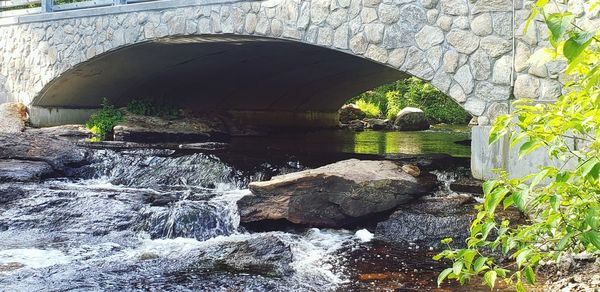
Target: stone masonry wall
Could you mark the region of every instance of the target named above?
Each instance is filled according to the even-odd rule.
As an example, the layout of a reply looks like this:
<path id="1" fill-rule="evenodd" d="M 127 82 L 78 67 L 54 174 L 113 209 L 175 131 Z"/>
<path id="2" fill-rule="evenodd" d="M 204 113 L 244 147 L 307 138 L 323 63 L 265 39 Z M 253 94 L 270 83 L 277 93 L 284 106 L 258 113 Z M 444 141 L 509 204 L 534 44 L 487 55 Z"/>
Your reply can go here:
<path id="1" fill-rule="evenodd" d="M 269 0 L 258 2 L 234 2 L 155 10 L 153 2 L 139 5 L 141 11 L 74 18 L 0 26 L 0 100 L 14 100 L 32 104 L 48 83 L 76 65 L 116 48 L 172 35 L 233 34 L 263 36 L 293 40 L 329 48 L 360 56 L 406 72 L 428 81 L 453 98 L 472 114 L 479 117 L 480 124 L 485 125 L 497 115 L 508 111 L 511 92 L 511 82 L 513 35 L 512 17 L 513 1 L 498 0 Z M 524 21 L 529 14 L 530 4 L 516 0 L 517 40 L 515 96 L 521 97 L 542 95 L 542 99 L 552 99 L 560 94 L 560 66 L 528 67 L 525 60 L 536 47 L 545 44 L 546 35 L 540 24 L 526 34 L 521 33 Z"/>

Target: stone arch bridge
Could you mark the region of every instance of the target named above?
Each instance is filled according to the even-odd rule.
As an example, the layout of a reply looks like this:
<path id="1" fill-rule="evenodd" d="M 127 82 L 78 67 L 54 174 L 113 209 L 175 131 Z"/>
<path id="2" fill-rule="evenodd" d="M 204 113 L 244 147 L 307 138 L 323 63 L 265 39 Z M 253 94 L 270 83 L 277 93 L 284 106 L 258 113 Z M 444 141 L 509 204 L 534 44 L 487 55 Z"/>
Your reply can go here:
<path id="1" fill-rule="evenodd" d="M 21 101 L 29 106 L 33 124 L 48 125 L 81 121 L 106 97 L 119 106 L 136 97 L 160 97 L 194 109 L 225 110 L 266 119 L 285 116 L 303 123 L 328 124 L 337 123 L 336 111 L 348 98 L 389 81 L 415 76 L 427 81 L 450 96 L 478 119 L 480 125 L 488 125 L 490 119 L 509 110 L 509 100 L 514 96 L 552 100 L 561 94 L 561 63 L 532 67 L 526 61 L 535 48 L 548 45 L 545 27 L 536 20 L 525 34 L 523 25 L 530 12 L 531 2 L 520 0 L 290 0 L 245 1 L 227 0 L 171 0 L 131 3 L 121 0 L 102 0 L 54 6 L 44 0 L 35 14 L 15 15 L 10 11 L 0 13 L 0 102 Z M 585 1 L 568 1 L 581 6 L 580 16 L 584 15 Z"/>

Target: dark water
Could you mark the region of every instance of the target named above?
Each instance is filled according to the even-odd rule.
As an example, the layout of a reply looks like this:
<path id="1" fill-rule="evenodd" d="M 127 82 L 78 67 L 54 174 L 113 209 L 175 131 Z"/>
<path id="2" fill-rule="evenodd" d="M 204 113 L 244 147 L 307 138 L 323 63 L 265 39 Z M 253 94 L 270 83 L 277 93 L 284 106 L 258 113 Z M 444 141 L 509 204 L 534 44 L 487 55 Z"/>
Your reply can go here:
<path id="1" fill-rule="evenodd" d="M 401 288 L 434 289 L 432 279 L 440 265 L 430 264 L 429 253 L 406 254 L 394 247 L 384 252 L 372 253 L 379 245 L 365 242 L 351 230 L 310 229 L 252 233 L 240 226 L 236 200 L 249 193 L 246 188 L 249 181 L 264 179 L 272 175 L 300 170 L 305 167 L 301 160 L 288 161 L 283 164 L 269 163 L 269 157 L 276 152 L 383 154 L 398 153 L 412 154 L 444 152 L 460 156 L 468 155 L 468 147 L 453 142 L 468 139 L 468 132 L 430 131 L 421 133 L 366 132 L 354 134 L 347 132 L 319 132 L 291 135 L 277 135 L 270 138 L 241 138 L 233 141 L 233 150 L 238 153 L 262 153 L 264 160 L 254 173 L 244 172 L 214 156 L 200 153 L 182 153 L 171 150 L 130 150 L 126 151 L 96 150 L 93 156 L 94 163 L 79 169 L 77 177 L 48 180 L 40 183 L 0 184 L 0 193 L 11 194 L 12 200 L 0 205 L 0 291 L 358 291 L 375 290 L 390 291 Z M 401 271 L 400 266 L 413 274 L 412 278 L 393 278 L 393 282 L 371 278 L 368 274 Z M 394 265 L 404 257 L 419 259 L 420 264 Z M 269 263 L 278 273 L 264 272 L 264 267 L 253 262 Z M 259 247 L 247 248 L 258 243 Z"/>
<path id="2" fill-rule="evenodd" d="M 324 130 L 298 134 L 290 133 L 271 135 L 267 137 L 241 137 L 233 139 L 233 148 L 260 151 L 264 150 L 285 152 L 336 153 L 375 154 L 409 154 L 413 155 L 422 154 L 444 153 L 457 157 L 470 157 L 470 146 L 459 143 L 470 139 L 470 129 L 466 126 L 434 126 L 431 130 L 418 132 L 378 131 L 372 131 L 356 132 L 340 130 Z"/>

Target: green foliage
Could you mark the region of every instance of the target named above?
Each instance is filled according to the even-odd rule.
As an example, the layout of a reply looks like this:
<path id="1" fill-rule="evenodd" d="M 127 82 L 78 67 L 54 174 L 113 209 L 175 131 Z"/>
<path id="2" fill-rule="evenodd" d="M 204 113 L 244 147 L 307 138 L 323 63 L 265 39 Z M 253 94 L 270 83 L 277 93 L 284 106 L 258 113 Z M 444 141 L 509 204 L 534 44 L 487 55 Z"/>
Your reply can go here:
<path id="1" fill-rule="evenodd" d="M 359 109 L 365 113 L 366 117 L 371 118 L 375 118 L 379 117 L 381 113 L 380 108 L 379 106 L 371 102 L 360 99 L 356 101 L 356 105 Z"/>
<path id="2" fill-rule="evenodd" d="M 138 115 L 150 116 L 171 117 L 178 117 L 180 114 L 178 108 L 172 105 L 144 99 L 133 99 L 127 106 L 127 110 L 132 113 Z"/>
<path id="3" fill-rule="evenodd" d="M 600 130 L 600 51 L 597 31 L 584 31 L 574 24 L 574 19 L 569 12 L 545 14 L 543 8 L 547 1 L 539 0 L 532 15 L 542 14 L 549 30 L 552 48 L 536 52 L 530 61 L 540 63 L 552 60 L 563 60 L 567 62 L 566 72 L 572 81 L 566 85 L 567 92 L 553 104 L 537 104 L 532 100 L 520 100 L 515 103 L 516 110 L 510 115 L 498 117 L 490 135 L 490 143 L 494 143 L 506 136 L 511 142 L 511 147 L 518 147 L 518 153 L 521 157 L 542 149 L 558 166 L 541 167 L 540 171 L 520 178 L 510 178 L 503 172 L 497 180 L 488 181 L 484 185 L 484 203 L 478 206 L 479 213 L 470 228 L 470 236 L 467 241 L 467 248 L 458 250 L 448 249 L 437 255 L 436 259 L 448 258 L 462 268 L 446 270 L 439 275 L 439 282 L 448 279 L 456 279 L 463 283 L 478 275 L 483 274 L 484 282 L 493 287 L 498 277 L 514 285 L 518 291 L 525 291 L 525 283 L 535 284 L 535 270 L 541 261 L 558 260 L 562 254 L 586 252 L 596 256 L 600 256 Z M 500 216 L 497 210 L 515 207 L 528 216 L 527 223 L 518 225 Z M 511 260 L 503 262 L 489 255 L 489 251 L 496 251 Z M 591 7 L 596 7 L 600 2 L 596 1 Z"/>
<path id="4" fill-rule="evenodd" d="M 104 99 L 102 103 L 102 108 L 91 116 L 87 123 L 85 124 L 86 128 L 92 132 L 93 136 L 92 141 L 101 141 L 106 140 L 108 134 L 112 132 L 114 126 L 123 120 L 123 115 L 121 111 L 109 103 L 107 99 Z"/>
<path id="5" fill-rule="evenodd" d="M 405 107 L 416 107 L 422 109 L 431 123 L 465 124 L 470 120 L 471 116 L 451 98 L 447 96 L 429 84 L 417 78 L 413 77 L 381 86 L 371 91 L 366 92 L 350 100 L 350 103 L 361 100 L 378 106 L 380 113 L 387 118 L 391 119 L 395 118 L 398 112 Z"/>

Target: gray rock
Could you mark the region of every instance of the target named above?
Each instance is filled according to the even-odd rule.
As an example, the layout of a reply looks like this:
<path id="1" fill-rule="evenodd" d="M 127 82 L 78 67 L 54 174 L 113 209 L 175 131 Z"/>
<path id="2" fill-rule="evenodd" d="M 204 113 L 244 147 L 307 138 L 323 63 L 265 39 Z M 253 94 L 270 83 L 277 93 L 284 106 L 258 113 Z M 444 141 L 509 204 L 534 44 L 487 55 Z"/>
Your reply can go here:
<path id="1" fill-rule="evenodd" d="M 380 119 L 370 118 L 363 120 L 366 122 L 366 126 L 368 129 L 377 130 L 388 130 L 392 129 L 392 125 L 390 120 L 384 119 Z"/>
<path id="2" fill-rule="evenodd" d="M 515 97 L 520 98 L 534 98 L 534 99 L 539 97 L 539 93 L 540 83 L 539 79 L 533 76 L 524 74 L 522 75 L 518 75 L 515 81 L 514 89 L 514 93 Z"/>
<path id="3" fill-rule="evenodd" d="M 165 119 L 160 117 L 135 115 L 125 111 L 124 120 L 113 128 L 114 136 L 114 141 L 145 142 L 204 142 L 209 140 L 214 141 L 222 141 L 227 139 L 229 130 L 221 119 L 216 116 L 205 115 L 201 117 L 185 117 L 174 120 Z"/>
<path id="4" fill-rule="evenodd" d="M 426 50 L 434 46 L 443 42 L 444 40 L 444 34 L 442 30 L 436 27 L 430 26 L 424 26 L 415 36 L 416 42 L 420 49 Z"/>
<path id="5" fill-rule="evenodd" d="M 400 10 L 397 5 L 384 4 L 380 4 L 379 7 L 378 12 L 379 18 L 382 23 L 388 24 L 392 24 L 396 22 L 400 19 Z"/>
<path id="6" fill-rule="evenodd" d="M 507 53 L 512 50 L 512 42 L 509 40 L 495 36 L 488 36 L 481 39 L 480 45 L 482 49 L 492 57 L 498 57 Z"/>
<path id="7" fill-rule="evenodd" d="M 452 50 L 448 50 L 444 55 L 443 60 L 443 66 L 444 70 L 448 73 L 453 73 L 457 70 L 459 62 L 459 55 L 456 51 Z"/>
<path id="8" fill-rule="evenodd" d="M 491 61 L 489 55 L 482 50 L 477 50 L 474 54 L 470 56 L 469 61 L 470 66 L 473 77 L 477 80 L 484 80 L 488 79 L 491 74 Z"/>
<path id="9" fill-rule="evenodd" d="M 474 98 L 468 98 L 464 104 L 463 106 L 465 110 L 472 114 L 473 115 L 477 116 L 481 116 L 485 111 L 486 107 L 486 101 L 480 99 Z"/>
<path id="10" fill-rule="evenodd" d="M 511 80 L 510 80 L 512 68 L 512 59 L 510 55 L 507 55 L 502 57 L 495 62 L 494 67 L 492 79 L 493 82 L 498 84 L 509 85 Z"/>
<path id="11" fill-rule="evenodd" d="M 378 223 L 375 232 L 375 238 L 402 244 L 416 244 L 420 246 L 438 248 L 442 247 L 441 240 L 448 237 L 453 237 L 453 246 L 464 246 L 464 241 L 469 235 L 469 227 L 477 212 L 474 208 L 475 201 L 470 197 L 459 196 L 448 198 L 428 198 L 400 208 L 396 211 L 385 221 Z"/>
<path id="12" fill-rule="evenodd" d="M 469 8 L 466 0 L 441 0 L 441 9 L 443 14 L 460 16 L 461 15 L 467 15 L 469 11 Z"/>
<path id="13" fill-rule="evenodd" d="M 493 31 L 491 15 L 489 13 L 485 13 L 478 16 L 477 16 L 471 21 L 470 26 L 472 31 L 477 35 L 482 37 L 485 36 L 490 35 Z"/>
<path id="14" fill-rule="evenodd" d="M 290 244 L 291 238 L 282 238 L 281 235 L 273 233 L 263 233 L 239 240 L 226 240 L 223 244 L 215 245 L 210 245 L 203 249 L 198 251 L 196 264 L 194 264 L 194 268 L 203 269 L 213 269 L 220 270 L 232 273 L 241 273 L 271 277 L 291 276 L 295 271 L 291 265 L 294 259 Z"/>
<path id="15" fill-rule="evenodd" d="M 342 106 L 338 112 L 339 114 L 339 119 L 341 123 L 345 124 L 353 120 L 358 120 L 363 119 L 367 116 L 366 115 L 361 109 L 356 106 L 352 104 L 349 104 Z"/>
<path id="16" fill-rule="evenodd" d="M 466 54 L 470 54 L 476 50 L 479 46 L 479 37 L 478 37 L 470 31 L 465 30 L 453 29 L 447 35 L 447 39 L 448 43 L 454 47 L 458 52 Z"/>
<path id="17" fill-rule="evenodd" d="M 26 132 L 15 134 L 6 134 L 0 133 L 0 159 L 12 159 L 28 161 L 40 161 L 45 162 L 51 166 L 55 171 L 62 171 L 71 166 L 77 166 L 87 162 L 87 151 L 79 147 L 73 143 L 62 139 L 37 132 L 30 133 Z"/>
<path id="18" fill-rule="evenodd" d="M 494 84 L 490 82 L 484 81 L 480 81 L 477 85 L 475 89 L 475 96 L 482 99 L 489 101 L 493 101 L 508 100 L 510 97 L 510 90 L 509 86 L 503 85 Z"/>
<path id="19" fill-rule="evenodd" d="M 472 8 L 472 13 L 477 14 L 485 12 L 496 12 L 498 11 L 503 12 L 507 12 L 512 10 L 513 0 L 487 0 L 485 1 L 475 1 Z"/>
<path id="20" fill-rule="evenodd" d="M 454 76 L 454 78 L 457 82 L 462 88 L 465 93 L 468 94 L 472 92 L 474 87 L 474 81 L 470 69 L 468 65 L 465 65 L 460 68 L 459 68 Z"/>
<path id="21" fill-rule="evenodd" d="M 423 111 L 417 108 L 407 107 L 399 112 L 394 122 L 394 126 L 400 131 L 418 131 L 430 129 L 430 125 Z"/>
<path id="22" fill-rule="evenodd" d="M 349 159 L 315 169 L 273 177 L 270 181 L 250 183 L 249 187 L 253 194 L 242 198 L 238 203 L 242 222 L 257 222 L 267 220 L 274 220 L 285 219 L 293 223 L 319 227 L 339 227 L 350 226 L 356 223 L 366 216 L 374 215 L 392 209 L 413 199 L 429 192 L 434 188 L 435 180 L 430 175 L 422 174 L 418 177 L 413 177 L 402 170 L 401 166 L 391 161 L 365 161 Z"/>
<path id="23" fill-rule="evenodd" d="M 54 172 L 52 168 L 48 163 L 41 161 L 6 160 L 0 160 L 0 183 L 13 182 L 24 182 L 37 181 L 53 174 Z"/>

